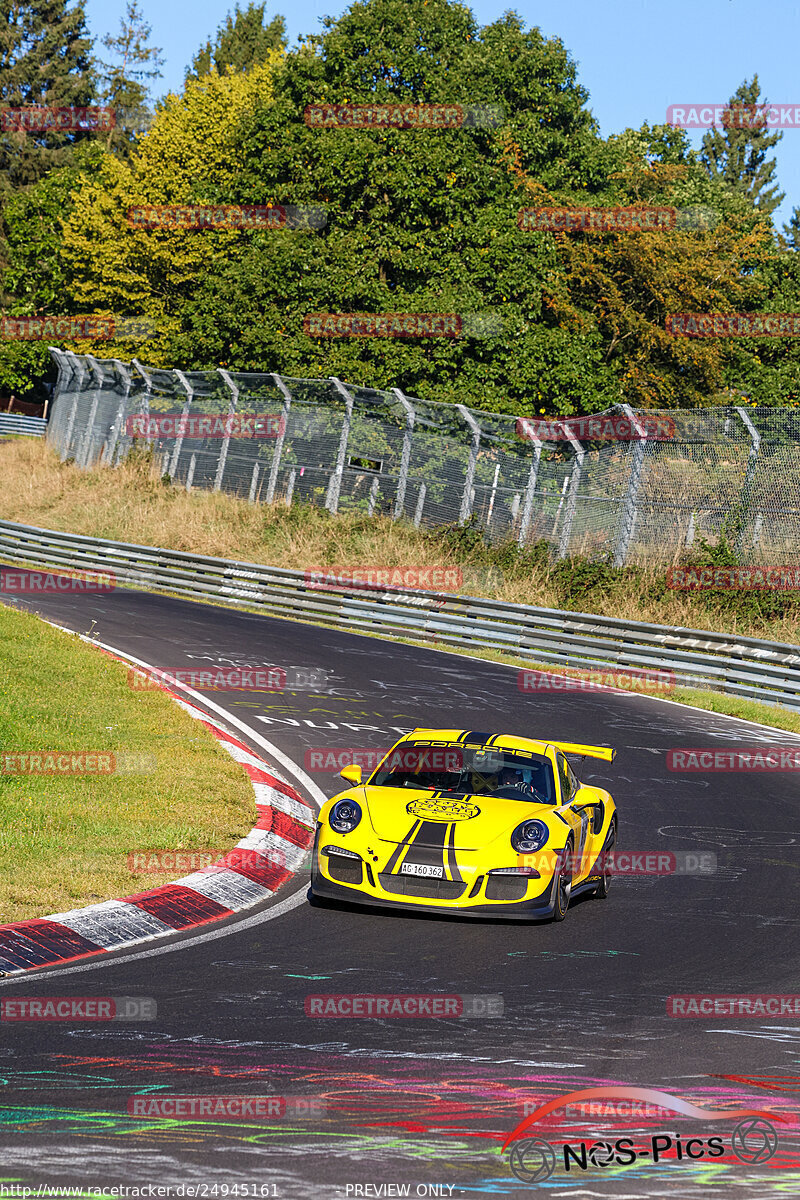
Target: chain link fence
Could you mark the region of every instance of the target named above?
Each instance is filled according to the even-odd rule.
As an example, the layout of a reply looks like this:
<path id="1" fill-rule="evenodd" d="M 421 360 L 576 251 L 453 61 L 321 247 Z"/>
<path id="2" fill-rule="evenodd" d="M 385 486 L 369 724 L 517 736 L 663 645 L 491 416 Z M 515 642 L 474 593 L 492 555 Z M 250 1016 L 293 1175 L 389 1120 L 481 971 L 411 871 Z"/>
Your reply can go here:
<path id="1" fill-rule="evenodd" d="M 582 441 L 570 430 L 547 440 L 545 424 L 406 396 L 397 388 L 385 391 L 351 385 L 336 379 L 294 379 L 266 373 L 167 370 L 50 349 L 59 371 L 47 439 L 63 459 L 82 467 L 119 465 L 137 441 L 150 447 L 171 482 L 187 487 L 220 490 L 260 503 L 307 501 L 337 511 L 384 514 L 429 527 L 474 521 L 492 542 L 513 539 L 521 546 L 547 540 L 558 558 L 579 554 L 620 564 L 669 562 L 701 536 L 714 540 L 723 534 L 738 547 L 743 562 L 791 563 L 800 548 L 800 414 L 787 409 L 728 407 L 655 413 L 617 406 L 612 415 L 634 432 L 626 437 L 596 438 L 590 425 Z M 219 417 L 218 429 L 234 428 L 225 418 L 254 416 L 270 436 L 202 436 L 203 427 L 188 418 Z M 163 434 L 168 413 L 188 419 Z M 669 435 L 649 436 L 660 418 Z"/>

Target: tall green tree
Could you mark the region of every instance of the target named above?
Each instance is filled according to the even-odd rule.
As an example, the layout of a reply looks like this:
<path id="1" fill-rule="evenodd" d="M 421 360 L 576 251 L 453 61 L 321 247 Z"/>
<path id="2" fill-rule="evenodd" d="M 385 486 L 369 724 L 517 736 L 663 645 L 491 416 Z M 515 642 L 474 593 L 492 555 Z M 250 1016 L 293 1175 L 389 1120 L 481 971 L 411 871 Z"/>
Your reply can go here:
<path id="1" fill-rule="evenodd" d="M 793 210 L 792 215 L 788 224 L 784 224 L 783 229 L 784 239 L 789 248 L 796 250 L 800 250 L 800 207 L 795 206 Z"/>
<path id="2" fill-rule="evenodd" d="M 136 132 L 142 128 L 151 82 L 161 77 L 162 58 L 160 49 L 149 45 L 151 27 L 144 19 L 136 0 L 128 0 L 125 16 L 120 21 L 120 30 L 117 35 L 107 34 L 101 42 L 111 54 L 110 62 L 100 61 L 103 104 L 115 110 L 116 118 L 114 126 L 108 131 L 106 147 L 125 157 L 130 153 Z"/>
<path id="3" fill-rule="evenodd" d="M 83 0 L 70 4 L 68 0 L 0 0 L 0 108 L 39 106 L 63 108 L 89 105 L 95 93 L 95 81 L 92 64 L 92 40 L 87 31 Z M 0 204 L 15 190 L 34 183 L 50 170 L 66 164 L 76 143 L 92 135 L 87 131 L 50 128 L 42 131 L 0 130 Z"/>
<path id="4" fill-rule="evenodd" d="M 266 2 L 258 4 L 252 1 L 244 11 L 238 6 L 219 27 L 214 40 L 208 39 L 194 57 L 187 73 L 187 79 L 198 79 L 216 69 L 221 75 L 231 68 L 236 71 L 246 71 L 252 66 L 266 61 L 273 51 L 285 49 L 287 43 L 284 17 L 277 15 L 268 23 L 266 17 Z"/>
<path id="5" fill-rule="evenodd" d="M 745 80 L 730 99 L 723 118 L 724 130 L 712 129 L 705 134 L 702 143 L 701 160 L 712 179 L 722 179 L 749 200 L 757 211 L 769 215 L 781 204 L 785 194 L 779 192 L 776 180 L 777 163 L 768 154 L 784 136 L 780 131 L 769 134 L 765 104 L 761 97 L 758 75 L 750 81 Z"/>

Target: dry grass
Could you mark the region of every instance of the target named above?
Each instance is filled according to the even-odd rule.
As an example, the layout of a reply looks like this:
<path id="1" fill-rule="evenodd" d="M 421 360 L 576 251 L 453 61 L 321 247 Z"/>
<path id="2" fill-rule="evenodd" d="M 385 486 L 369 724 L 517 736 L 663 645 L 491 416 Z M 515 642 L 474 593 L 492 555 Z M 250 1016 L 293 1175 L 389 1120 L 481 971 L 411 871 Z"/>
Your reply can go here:
<path id="1" fill-rule="evenodd" d="M 665 589 L 663 569 L 631 568 L 623 572 L 595 574 L 531 555 L 521 556 L 509 548 L 485 551 L 435 531 L 421 531 L 387 518 L 345 513 L 336 518 L 310 505 L 253 505 L 229 495 L 169 486 L 153 476 L 149 462 L 141 456 L 116 469 L 97 468 L 85 472 L 60 462 L 42 441 L 16 438 L 0 445 L 0 518 L 105 538 L 298 569 L 338 566 L 460 567 L 464 573 L 464 591 L 519 603 L 597 613 L 626 619 L 697 628 L 797 643 L 800 626 L 800 604 L 791 602 L 766 608 L 740 603 L 742 596 L 724 597 L 715 608 L 707 596 Z"/>

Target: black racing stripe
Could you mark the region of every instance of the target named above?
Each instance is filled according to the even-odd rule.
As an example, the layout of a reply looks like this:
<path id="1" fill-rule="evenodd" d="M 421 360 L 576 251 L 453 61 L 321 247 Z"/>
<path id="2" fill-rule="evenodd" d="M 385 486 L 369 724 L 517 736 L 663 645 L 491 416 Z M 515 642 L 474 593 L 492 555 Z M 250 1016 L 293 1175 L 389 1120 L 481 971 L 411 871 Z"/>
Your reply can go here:
<path id="1" fill-rule="evenodd" d="M 449 825 L 443 822 L 435 822 L 422 820 L 415 834 L 403 861 L 420 865 L 441 866 L 444 875 L 445 865 L 445 836 Z M 399 874 L 399 868 L 392 873 Z"/>
<path id="2" fill-rule="evenodd" d="M 480 731 L 467 731 L 458 738 L 458 743 L 466 743 L 484 745 L 492 738 L 498 735 Z"/>
<path id="3" fill-rule="evenodd" d="M 401 843 L 396 848 L 384 869 L 387 873 L 392 871 L 402 853 L 409 844 L 422 821 L 416 819 L 411 828 Z"/>
<path id="4" fill-rule="evenodd" d="M 462 878 L 458 869 L 454 845 L 456 824 L 454 821 L 449 827 L 447 842 L 447 852 L 448 866 L 451 878 L 455 882 L 463 882 Z"/>

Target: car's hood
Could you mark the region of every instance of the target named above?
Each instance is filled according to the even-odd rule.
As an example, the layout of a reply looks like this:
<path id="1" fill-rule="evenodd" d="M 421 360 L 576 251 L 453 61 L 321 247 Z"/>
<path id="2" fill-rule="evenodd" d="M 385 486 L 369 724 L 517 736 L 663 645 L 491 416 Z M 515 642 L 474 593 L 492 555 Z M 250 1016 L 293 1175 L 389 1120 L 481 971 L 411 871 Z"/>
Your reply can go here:
<path id="1" fill-rule="evenodd" d="M 370 786 L 366 790 L 365 800 L 372 826 L 380 839 L 398 843 L 403 841 L 415 826 L 419 825 L 414 838 L 414 845 L 441 845 L 443 832 L 449 825 L 453 827 L 451 844 L 457 849 L 473 850 L 482 848 L 500 836 L 508 836 L 519 823 L 530 817 L 553 818 L 553 806 L 519 800 L 472 795 L 461 797 L 438 795 L 434 797 L 430 791 Z"/>

